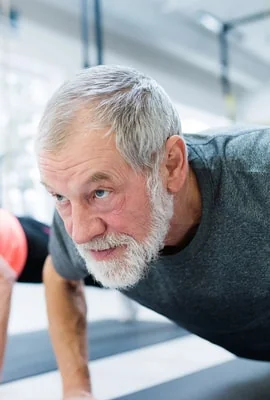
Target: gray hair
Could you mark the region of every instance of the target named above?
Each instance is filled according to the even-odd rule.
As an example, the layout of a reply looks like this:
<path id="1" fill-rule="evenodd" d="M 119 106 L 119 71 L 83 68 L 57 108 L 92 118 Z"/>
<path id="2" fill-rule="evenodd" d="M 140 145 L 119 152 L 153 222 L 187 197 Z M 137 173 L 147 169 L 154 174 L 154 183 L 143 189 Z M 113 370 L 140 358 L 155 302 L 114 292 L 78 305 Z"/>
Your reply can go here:
<path id="1" fill-rule="evenodd" d="M 108 134 L 115 133 L 116 145 L 120 153 L 133 168 L 137 170 L 149 169 L 153 170 L 162 159 L 167 138 L 172 135 L 181 135 L 181 123 L 180 118 L 171 100 L 164 90 L 156 81 L 132 68 L 114 65 L 104 65 L 83 70 L 78 73 L 59 88 L 48 103 L 40 123 L 36 143 L 37 150 L 57 151 L 65 145 L 69 136 L 76 134 L 70 128 L 72 123 L 76 121 L 79 110 L 86 110 L 87 114 L 81 121 L 83 125 L 80 129 L 103 128 L 108 127 Z"/>

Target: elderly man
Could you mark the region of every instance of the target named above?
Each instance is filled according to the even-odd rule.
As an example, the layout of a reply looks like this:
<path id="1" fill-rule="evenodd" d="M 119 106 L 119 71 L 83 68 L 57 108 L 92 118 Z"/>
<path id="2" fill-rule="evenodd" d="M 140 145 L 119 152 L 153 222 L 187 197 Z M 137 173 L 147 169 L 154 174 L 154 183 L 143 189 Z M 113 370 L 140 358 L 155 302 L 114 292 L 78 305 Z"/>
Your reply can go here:
<path id="1" fill-rule="evenodd" d="M 44 272 L 51 335 L 63 381 L 64 398 L 93 398 L 87 364 L 86 327 L 86 308 L 80 280 L 90 274 L 105 287 L 117 288 L 131 298 L 165 316 L 194 333 L 229 350 L 239 356 L 270 361 L 270 250 L 269 241 L 270 219 L 270 161 L 269 157 L 270 129 L 239 129 L 194 135 L 181 135 L 179 116 L 167 94 L 154 80 L 133 69 L 119 66 L 99 66 L 80 72 L 59 89 L 48 104 L 40 124 L 36 147 L 42 182 L 55 199 L 57 211 L 54 221 L 50 247 L 51 256 L 47 259 Z"/>

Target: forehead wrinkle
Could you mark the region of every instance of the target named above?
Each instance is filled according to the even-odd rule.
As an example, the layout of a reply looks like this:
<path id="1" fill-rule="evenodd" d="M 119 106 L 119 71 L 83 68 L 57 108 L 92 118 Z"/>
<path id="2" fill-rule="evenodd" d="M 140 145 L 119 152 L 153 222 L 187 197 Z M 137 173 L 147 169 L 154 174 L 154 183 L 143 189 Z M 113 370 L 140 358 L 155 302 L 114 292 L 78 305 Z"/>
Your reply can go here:
<path id="1" fill-rule="evenodd" d="M 71 171 L 72 176 L 73 175 L 72 171 L 73 169 L 79 167 L 77 166 L 82 166 L 89 163 L 88 159 L 82 161 L 78 163 L 73 157 L 71 158 L 72 164 L 66 165 L 69 160 L 68 158 L 62 159 L 52 158 L 52 157 L 49 159 L 45 157 L 43 157 L 39 159 L 39 164 L 42 169 L 43 167 L 45 171 L 52 172 L 56 174 L 57 175 Z"/>

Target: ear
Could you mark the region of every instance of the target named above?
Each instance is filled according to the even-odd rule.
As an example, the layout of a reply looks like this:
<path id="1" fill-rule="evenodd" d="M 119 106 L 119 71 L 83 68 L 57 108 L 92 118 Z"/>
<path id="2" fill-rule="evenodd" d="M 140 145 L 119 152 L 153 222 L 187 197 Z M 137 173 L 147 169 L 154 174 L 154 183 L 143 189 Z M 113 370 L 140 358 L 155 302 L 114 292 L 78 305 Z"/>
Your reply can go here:
<path id="1" fill-rule="evenodd" d="M 183 185 L 186 179 L 188 172 L 188 166 L 187 153 L 186 146 L 184 140 L 180 136 L 174 135 L 169 138 L 166 143 L 164 165 L 163 163 L 164 172 L 165 184 L 169 192 L 173 194 L 179 191 Z"/>

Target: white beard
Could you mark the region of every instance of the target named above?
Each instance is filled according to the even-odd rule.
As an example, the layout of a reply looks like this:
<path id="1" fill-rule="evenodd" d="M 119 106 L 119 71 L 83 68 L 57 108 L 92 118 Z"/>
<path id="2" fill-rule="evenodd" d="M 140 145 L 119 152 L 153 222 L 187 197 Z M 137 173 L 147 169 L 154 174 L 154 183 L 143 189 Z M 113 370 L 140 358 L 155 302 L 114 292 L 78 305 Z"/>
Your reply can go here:
<path id="1" fill-rule="evenodd" d="M 148 269 L 150 262 L 158 258 L 160 250 L 164 247 L 164 242 L 170 226 L 170 221 L 173 215 L 173 196 L 166 191 L 163 186 L 160 177 L 149 178 L 148 185 L 152 210 L 150 233 L 143 242 L 138 242 L 129 235 L 121 234 L 109 234 L 104 237 L 95 239 L 90 242 L 83 244 L 75 244 L 79 253 L 85 261 L 88 272 L 99 282 L 105 287 L 112 288 L 123 289 L 135 286 L 139 281 L 147 275 Z M 90 254 L 89 250 L 104 250 L 118 246 L 125 246 L 126 250 L 121 258 L 117 258 L 106 261 L 96 261 Z"/>

